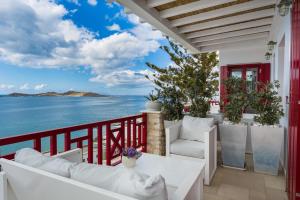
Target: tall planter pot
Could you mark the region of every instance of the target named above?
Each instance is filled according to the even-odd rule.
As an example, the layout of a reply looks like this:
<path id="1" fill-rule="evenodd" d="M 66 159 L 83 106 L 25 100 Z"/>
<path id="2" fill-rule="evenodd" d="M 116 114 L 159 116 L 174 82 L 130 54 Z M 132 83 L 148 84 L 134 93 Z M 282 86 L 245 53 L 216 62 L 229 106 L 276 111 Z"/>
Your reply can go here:
<path id="1" fill-rule="evenodd" d="M 264 173 L 275 175 L 278 175 L 279 164 L 280 160 L 280 153 L 282 148 L 284 132 L 284 127 L 262 126 L 251 126 L 252 147 L 253 149 L 254 171 Z"/>
<path id="2" fill-rule="evenodd" d="M 221 124 L 219 125 L 220 131 L 220 138 L 222 150 L 222 155 L 223 165 L 225 166 L 243 169 L 245 168 L 245 155 L 246 145 L 247 131 L 247 127 L 246 125 L 238 124 Z"/>

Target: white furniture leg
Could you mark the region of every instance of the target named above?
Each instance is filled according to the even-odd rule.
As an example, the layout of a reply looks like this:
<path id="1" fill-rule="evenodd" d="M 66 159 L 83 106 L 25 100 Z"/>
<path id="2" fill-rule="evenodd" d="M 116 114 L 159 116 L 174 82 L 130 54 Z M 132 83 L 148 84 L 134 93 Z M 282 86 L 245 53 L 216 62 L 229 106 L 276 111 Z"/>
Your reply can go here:
<path id="1" fill-rule="evenodd" d="M 7 178 L 5 172 L 0 172 L 0 200 L 7 200 Z"/>

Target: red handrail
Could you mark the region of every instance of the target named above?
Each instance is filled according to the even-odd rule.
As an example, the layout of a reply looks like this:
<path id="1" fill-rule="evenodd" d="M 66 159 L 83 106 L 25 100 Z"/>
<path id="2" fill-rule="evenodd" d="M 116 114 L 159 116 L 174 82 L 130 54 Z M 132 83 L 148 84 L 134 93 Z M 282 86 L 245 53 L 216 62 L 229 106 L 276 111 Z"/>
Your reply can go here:
<path id="1" fill-rule="evenodd" d="M 50 137 L 50 155 L 55 155 L 58 153 L 57 144 L 57 137 L 60 135 L 64 135 L 64 151 L 70 150 L 72 144 L 77 144 L 77 148 L 83 148 L 83 142 L 87 140 L 87 153 L 88 155 L 87 160 L 89 163 L 93 163 L 94 144 L 94 135 L 97 134 L 97 152 L 98 156 L 97 163 L 102 165 L 103 161 L 103 150 L 106 150 L 106 165 L 115 165 L 121 162 L 120 157 L 123 148 L 133 146 L 142 150 L 140 151 L 146 152 L 147 138 L 147 114 L 140 114 L 142 115 L 137 115 L 97 122 L 50 130 L 14 136 L 0 139 L 0 147 L 21 142 L 33 141 L 33 148 L 40 152 L 42 148 L 42 139 L 45 138 Z M 81 131 L 86 130 L 88 135 L 72 138 L 72 132 Z M 13 159 L 15 154 L 15 153 L 4 155 L 0 155 L 0 158 Z M 106 145 L 104 149 L 103 145 L 103 140 L 106 139 Z M 105 135 L 105 139 L 103 136 L 103 129 L 106 130 Z M 97 128 L 97 132 L 93 131 Z M 137 130 L 139 134 L 136 134 Z"/>

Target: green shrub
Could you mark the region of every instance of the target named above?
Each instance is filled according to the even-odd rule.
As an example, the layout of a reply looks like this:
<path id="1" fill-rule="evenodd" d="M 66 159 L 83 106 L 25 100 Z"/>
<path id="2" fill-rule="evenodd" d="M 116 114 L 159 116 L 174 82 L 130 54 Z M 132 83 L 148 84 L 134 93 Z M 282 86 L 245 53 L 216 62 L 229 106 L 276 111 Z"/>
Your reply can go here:
<path id="1" fill-rule="evenodd" d="M 225 84 L 227 95 L 227 102 L 223 102 L 225 105 L 224 110 L 224 114 L 225 118 L 228 118 L 228 120 L 234 123 L 240 123 L 244 111 L 248 104 L 248 99 L 246 91 L 246 83 L 243 79 L 239 78 L 232 77 L 225 80 Z"/>
<path id="2" fill-rule="evenodd" d="M 260 83 L 258 84 L 259 90 L 257 91 L 252 92 L 252 97 L 251 105 L 257 112 L 258 116 L 255 117 L 254 120 L 259 123 L 263 125 L 274 125 L 279 124 L 279 122 L 280 118 L 284 115 L 282 105 L 282 99 L 278 94 L 277 90 L 279 89 L 280 85 L 278 81 L 274 81 L 274 83 Z"/>

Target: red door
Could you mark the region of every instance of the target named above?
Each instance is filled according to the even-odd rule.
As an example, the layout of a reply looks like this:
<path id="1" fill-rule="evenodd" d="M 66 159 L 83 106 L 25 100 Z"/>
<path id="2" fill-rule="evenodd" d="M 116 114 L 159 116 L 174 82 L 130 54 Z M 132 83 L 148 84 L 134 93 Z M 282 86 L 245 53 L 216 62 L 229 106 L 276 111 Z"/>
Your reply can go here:
<path id="1" fill-rule="evenodd" d="M 226 103 L 226 91 L 224 85 L 224 80 L 225 80 L 229 77 L 233 76 L 241 78 L 245 80 L 247 80 L 248 84 L 247 85 L 247 92 L 249 88 L 250 91 L 256 89 L 256 81 L 265 83 L 270 81 L 270 64 L 268 63 L 258 63 L 256 64 L 244 64 L 234 65 L 222 66 L 220 72 L 221 85 L 220 86 L 220 99 L 225 105 Z M 221 110 L 223 110 L 222 107 Z"/>
<path id="2" fill-rule="evenodd" d="M 288 191 L 290 200 L 300 200 L 300 90 L 299 92 L 300 86 L 300 71 L 300 61 L 299 63 L 300 57 L 300 0 L 293 0 L 292 13 L 292 40 L 291 49 L 292 52 L 291 57 L 291 71 L 290 78 L 291 76 L 290 85 L 290 107 L 289 136 L 289 142 L 288 181 Z"/>

